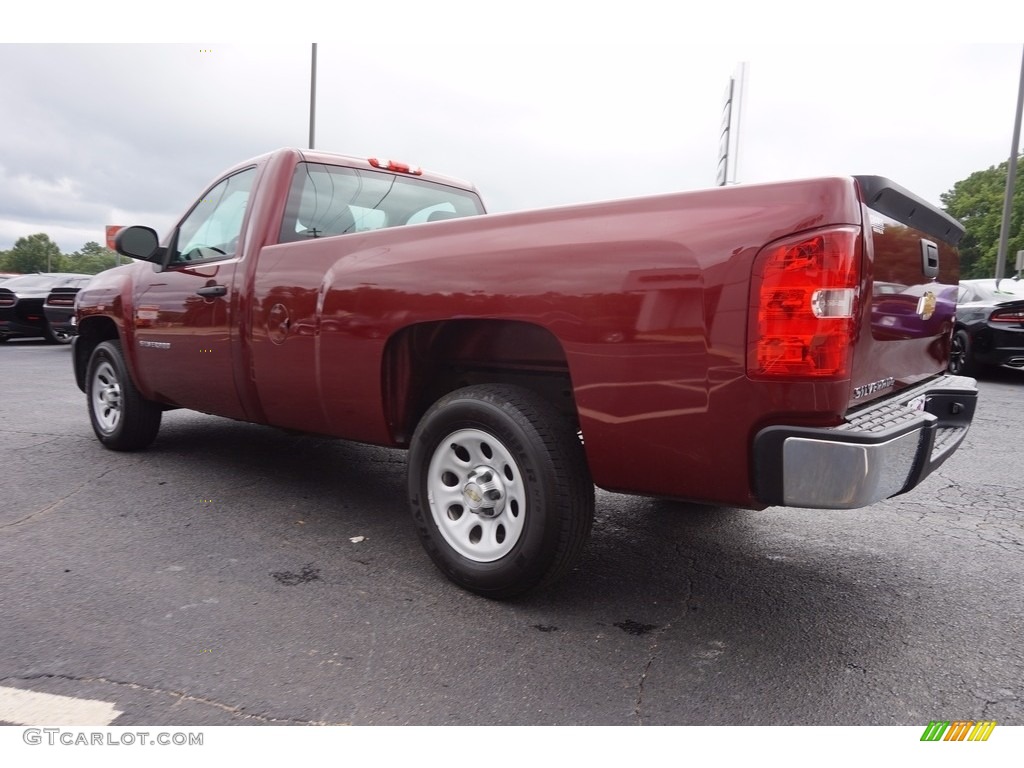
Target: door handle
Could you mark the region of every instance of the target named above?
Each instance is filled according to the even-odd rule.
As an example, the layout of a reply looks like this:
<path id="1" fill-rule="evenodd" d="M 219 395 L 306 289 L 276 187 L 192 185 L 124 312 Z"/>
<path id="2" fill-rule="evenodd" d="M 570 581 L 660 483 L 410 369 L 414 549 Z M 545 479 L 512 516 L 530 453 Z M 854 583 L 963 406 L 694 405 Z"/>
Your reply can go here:
<path id="1" fill-rule="evenodd" d="M 196 290 L 195 294 L 205 297 L 217 297 L 226 295 L 227 291 L 226 286 L 220 285 L 212 285 L 214 286 L 209 286 Z"/>

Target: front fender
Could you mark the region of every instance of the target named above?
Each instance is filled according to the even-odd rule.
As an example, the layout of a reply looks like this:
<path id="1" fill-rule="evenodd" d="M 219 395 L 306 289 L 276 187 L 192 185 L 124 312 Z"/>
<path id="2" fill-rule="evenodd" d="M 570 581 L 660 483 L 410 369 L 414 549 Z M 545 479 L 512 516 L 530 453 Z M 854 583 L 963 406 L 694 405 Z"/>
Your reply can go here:
<path id="1" fill-rule="evenodd" d="M 133 311 L 133 273 L 137 268 L 149 266 L 136 263 L 104 271 L 95 276 L 77 295 L 75 308 L 76 322 L 78 331 L 73 343 L 72 361 L 77 386 L 84 392 L 86 371 L 92 352 L 98 344 L 106 340 L 120 339 L 133 380 L 138 387 L 135 369 L 134 330 L 130 321 Z"/>

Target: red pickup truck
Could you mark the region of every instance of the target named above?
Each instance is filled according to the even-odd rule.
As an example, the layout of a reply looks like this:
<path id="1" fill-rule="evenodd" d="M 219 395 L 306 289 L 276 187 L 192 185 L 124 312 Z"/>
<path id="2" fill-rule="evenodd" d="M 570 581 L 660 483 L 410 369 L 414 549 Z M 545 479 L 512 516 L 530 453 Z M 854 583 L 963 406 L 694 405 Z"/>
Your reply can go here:
<path id="1" fill-rule="evenodd" d="M 162 243 L 147 227 L 128 227 L 118 235 L 118 251 L 141 261 L 99 274 L 79 295 L 73 367 L 99 441 L 115 450 L 143 449 L 156 438 L 163 410 L 187 408 L 245 421 L 409 449 L 409 496 L 414 523 L 430 557 L 456 584 L 489 597 L 507 597 L 553 581 L 568 570 L 590 534 L 595 484 L 609 490 L 749 508 L 782 505 L 835 509 L 861 507 L 912 489 L 957 448 L 974 416 L 976 381 L 946 374 L 957 292 L 959 223 L 883 177 L 840 177 L 726 188 L 486 216 L 474 186 L 402 164 L 285 148 L 240 164 L 216 177 Z"/>

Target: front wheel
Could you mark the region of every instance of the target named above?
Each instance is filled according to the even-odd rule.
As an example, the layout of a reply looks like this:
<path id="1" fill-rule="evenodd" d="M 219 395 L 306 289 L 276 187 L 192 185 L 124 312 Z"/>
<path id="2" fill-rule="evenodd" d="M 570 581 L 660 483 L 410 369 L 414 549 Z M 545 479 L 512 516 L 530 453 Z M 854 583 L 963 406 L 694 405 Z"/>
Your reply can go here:
<path id="1" fill-rule="evenodd" d="M 158 405 L 144 398 L 135 386 L 128 372 L 119 340 L 101 342 L 93 351 L 89 361 L 86 378 L 86 392 L 90 417 L 94 432 L 102 444 L 114 450 L 129 451 L 145 448 L 153 442 L 160 427 L 162 411 Z"/>
<path id="2" fill-rule="evenodd" d="M 554 406 L 528 389 L 503 385 L 479 385 L 452 392 L 434 404 L 421 421 L 413 437 L 409 457 L 409 489 L 412 512 L 421 541 L 436 565 L 454 582 L 471 591 L 492 598 L 507 598 L 554 582 L 571 568 L 589 536 L 593 516 L 594 493 L 583 449 L 573 426 Z"/>

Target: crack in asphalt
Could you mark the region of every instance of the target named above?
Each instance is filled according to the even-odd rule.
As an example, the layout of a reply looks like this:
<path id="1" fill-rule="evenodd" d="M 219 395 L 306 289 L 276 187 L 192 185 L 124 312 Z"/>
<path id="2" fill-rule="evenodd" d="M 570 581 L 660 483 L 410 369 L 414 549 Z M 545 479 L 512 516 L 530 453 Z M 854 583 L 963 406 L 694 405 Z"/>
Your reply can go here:
<path id="1" fill-rule="evenodd" d="M 1001 494 L 978 503 L 965 499 L 957 503 L 956 507 L 945 508 L 938 514 L 934 509 L 917 511 L 911 508 L 923 506 L 919 503 L 908 503 L 907 509 L 923 527 L 920 531 L 922 537 L 937 536 L 966 544 L 977 543 L 993 546 L 1010 553 L 1017 554 L 1024 548 L 1024 533 L 1024 529 L 1017 520 L 1016 502 Z M 995 500 L 1002 502 L 996 505 Z"/>
<path id="2" fill-rule="evenodd" d="M 642 711 L 646 681 L 651 668 L 658 655 L 658 640 L 673 626 L 671 621 L 653 632 L 648 650 L 648 654 L 639 679 L 633 713 L 637 720 L 638 725 L 643 726 L 644 715 Z M 695 605 L 694 596 L 695 583 L 693 577 L 687 579 L 686 593 L 683 597 L 682 602 L 684 613 L 689 610 Z M 688 563 L 687 567 L 692 569 L 694 565 L 694 558 L 686 557 Z"/>
<path id="3" fill-rule="evenodd" d="M 69 438 L 85 440 L 95 440 L 92 435 L 59 434 L 33 431 L 27 430 L 20 430 L 5 428 L 0 428 L 0 434 L 15 434 L 54 438 L 36 445 L 45 445 L 52 442 Z"/>
<path id="4" fill-rule="evenodd" d="M 654 631 L 648 650 L 648 655 L 639 679 L 633 713 L 637 719 L 638 725 L 642 726 L 644 717 L 642 712 L 645 686 L 648 675 L 652 666 L 658 655 L 658 640 L 674 626 L 671 621 Z M 686 579 L 686 589 L 681 601 L 683 608 L 683 617 L 689 610 L 697 610 L 699 603 L 695 597 L 695 579 L 691 576 Z M 674 548 L 679 555 L 686 561 L 686 567 L 689 573 L 693 573 L 696 566 L 696 557 L 685 553 L 682 544 L 677 544 Z"/>
<path id="5" fill-rule="evenodd" d="M 43 514 L 60 506 L 70 498 L 76 495 L 92 483 L 101 479 L 108 474 L 123 467 L 117 466 L 109 469 L 83 482 L 64 496 L 51 503 L 45 507 L 30 513 L 24 517 L 6 524 L 0 525 L 0 530 L 2 530 L 19 525 L 35 517 Z"/>
<path id="6" fill-rule="evenodd" d="M 647 676 L 653 663 L 658 655 L 658 638 L 673 626 L 669 623 L 657 630 L 652 637 L 650 645 L 648 649 L 648 657 L 641 673 L 638 685 L 636 698 L 633 714 L 637 717 L 638 725 L 642 726 L 644 717 L 642 713 L 644 690 Z"/>
<path id="7" fill-rule="evenodd" d="M 983 720 L 987 720 L 991 719 L 989 712 L 990 707 L 1000 704 L 1005 704 L 1019 701 L 1019 697 L 1008 691 L 996 691 L 995 694 L 1005 694 L 996 699 L 991 698 L 991 693 L 985 695 L 976 693 L 973 693 L 974 697 L 982 701 L 983 704 L 979 719 Z"/>
<path id="8" fill-rule="evenodd" d="M 27 434 L 34 437 L 48 437 L 50 438 L 37 443 L 17 447 L 19 450 L 32 449 L 52 444 L 61 440 L 61 436 L 55 435 L 49 435 L 49 433 L 33 433 L 15 432 L 8 430 L 0 430 L 0 434 Z"/>
<path id="9" fill-rule="evenodd" d="M 128 681 L 113 680 L 101 677 L 83 677 L 61 674 L 40 673 L 28 676 L 12 676 L 0 678 L 0 683 L 12 680 L 27 682 L 42 679 L 54 679 L 88 683 L 103 683 L 153 693 L 157 693 L 175 697 L 182 701 L 189 701 L 210 706 L 242 718 L 268 723 L 285 723 L 320 726 L 335 725 L 349 725 L 349 723 L 332 723 L 291 718 L 276 718 L 258 714 L 246 713 L 242 707 L 225 704 L 208 698 L 188 694 L 182 691 L 158 688 Z"/>
<path id="10" fill-rule="evenodd" d="M 377 634 L 375 630 L 370 628 L 370 636 L 369 649 L 367 655 L 363 673 L 364 679 L 372 679 L 369 674 L 372 670 L 377 643 Z M 353 723 L 360 712 L 360 703 L 357 696 L 354 701 L 354 705 L 350 717 Z"/>

